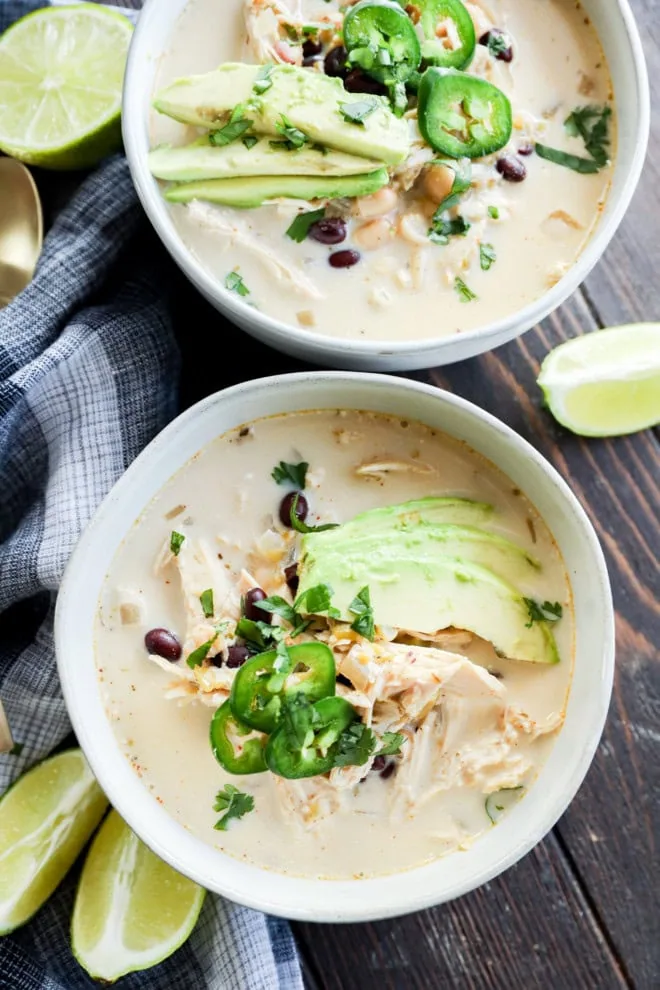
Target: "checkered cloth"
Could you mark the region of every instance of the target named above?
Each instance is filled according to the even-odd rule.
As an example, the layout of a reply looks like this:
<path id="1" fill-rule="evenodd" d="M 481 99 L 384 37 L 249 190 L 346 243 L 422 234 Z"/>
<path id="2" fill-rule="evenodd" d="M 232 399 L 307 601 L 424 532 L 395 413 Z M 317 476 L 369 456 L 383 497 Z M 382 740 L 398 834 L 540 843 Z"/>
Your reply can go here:
<path id="1" fill-rule="evenodd" d="M 0 691 L 20 753 L 0 756 L 0 794 L 25 769 L 51 752 L 71 732 L 56 673 L 52 627 L 54 600 L 63 569 L 78 537 L 101 500 L 141 449 L 177 412 L 178 354 L 162 289 L 171 279 L 166 260 L 139 207 L 123 156 L 114 156 L 83 182 L 49 232 L 34 280 L 10 306 L 0 312 L 0 614 L 4 633 L 0 639 Z M 189 941 L 167 963 L 121 980 L 121 990 L 295 990 L 302 985 L 294 944 L 287 924 L 234 905 L 216 896 L 207 897 L 200 921 Z M 0 987 L 12 990 L 81 990 L 98 986 L 80 968 L 69 951 L 69 928 L 75 885 L 75 869 L 29 925 L 0 940 Z M 22 0 L 0 0 L 0 31 L 37 5 Z M 15 605 L 30 598 L 35 607 Z"/>

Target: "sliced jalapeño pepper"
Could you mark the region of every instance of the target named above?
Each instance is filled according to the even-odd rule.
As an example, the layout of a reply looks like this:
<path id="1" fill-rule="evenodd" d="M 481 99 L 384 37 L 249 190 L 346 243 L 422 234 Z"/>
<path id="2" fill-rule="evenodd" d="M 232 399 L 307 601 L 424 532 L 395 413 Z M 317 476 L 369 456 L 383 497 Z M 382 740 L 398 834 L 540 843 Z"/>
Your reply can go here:
<path id="1" fill-rule="evenodd" d="M 358 66 L 373 78 L 389 86 L 405 82 L 419 67 L 421 60 L 421 46 L 412 21 L 398 3 L 388 0 L 363 0 L 347 12 L 343 25 L 344 45 L 348 52 L 351 64 Z"/>
<path id="2" fill-rule="evenodd" d="M 288 779 L 295 779 L 314 776 L 329 772 L 335 764 L 335 758 L 340 736 L 358 718 L 355 709 L 344 699 L 338 696 L 325 698 L 312 705 L 304 695 L 296 694 L 284 703 L 280 727 L 270 736 L 266 750 L 266 762 L 271 772 Z"/>
<path id="3" fill-rule="evenodd" d="M 421 11 L 420 22 L 424 37 L 421 48 L 422 56 L 427 63 L 438 66 L 460 69 L 466 68 L 472 60 L 476 49 L 476 33 L 470 13 L 460 0 L 415 0 L 415 4 Z M 437 33 L 438 25 L 451 21 L 451 25 L 445 37 L 438 37 Z M 456 47 L 446 47 L 448 40 L 450 44 L 457 41 Z"/>
<path id="4" fill-rule="evenodd" d="M 240 667 L 233 683 L 230 698 L 231 711 L 238 720 L 253 728 L 269 733 L 275 729 L 280 717 L 283 700 L 299 693 L 304 695 L 312 703 L 335 694 L 336 674 L 334 658 L 331 650 L 323 643 L 311 642 L 288 647 L 289 670 L 282 670 L 282 665 L 276 665 L 279 655 L 275 650 L 259 654 Z"/>
<path id="5" fill-rule="evenodd" d="M 476 158 L 491 154 L 507 144 L 512 133 L 512 117 L 511 104 L 503 92 L 486 80 L 451 69 L 431 67 L 424 74 L 420 83 L 418 112 L 420 129 L 424 138 L 435 150 L 455 159 L 463 157 Z"/>
<path id="6" fill-rule="evenodd" d="M 217 709 L 211 722 L 210 733 L 211 747 L 215 757 L 225 770 L 233 774 L 245 775 L 263 772 L 267 769 L 264 750 L 267 740 L 267 736 L 255 737 L 242 742 L 240 738 L 254 733 L 253 729 L 237 720 L 232 711 L 229 701 L 225 701 L 221 707 Z"/>

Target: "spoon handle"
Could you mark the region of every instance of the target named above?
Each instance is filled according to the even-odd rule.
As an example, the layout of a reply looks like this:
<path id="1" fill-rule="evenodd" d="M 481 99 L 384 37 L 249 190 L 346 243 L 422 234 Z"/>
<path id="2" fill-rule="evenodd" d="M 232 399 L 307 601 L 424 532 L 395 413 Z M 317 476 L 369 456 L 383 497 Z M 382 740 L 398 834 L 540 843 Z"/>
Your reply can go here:
<path id="1" fill-rule="evenodd" d="M 1 700 L 0 701 L 0 753 L 7 753 L 11 751 L 14 745 L 14 742 L 6 713 Z"/>

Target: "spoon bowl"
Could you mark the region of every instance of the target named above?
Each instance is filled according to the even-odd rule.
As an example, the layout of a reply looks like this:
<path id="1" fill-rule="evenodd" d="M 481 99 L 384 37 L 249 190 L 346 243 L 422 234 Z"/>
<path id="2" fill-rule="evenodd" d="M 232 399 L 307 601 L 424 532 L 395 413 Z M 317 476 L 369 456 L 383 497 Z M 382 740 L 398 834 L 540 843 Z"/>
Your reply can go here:
<path id="1" fill-rule="evenodd" d="M 29 170 L 21 163 L 8 157 L 0 157 L 0 308 L 8 305 L 17 294 L 25 288 L 32 278 L 41 249 L 43 238 L 43 220 L 41 203 L 36 185 Z"/>

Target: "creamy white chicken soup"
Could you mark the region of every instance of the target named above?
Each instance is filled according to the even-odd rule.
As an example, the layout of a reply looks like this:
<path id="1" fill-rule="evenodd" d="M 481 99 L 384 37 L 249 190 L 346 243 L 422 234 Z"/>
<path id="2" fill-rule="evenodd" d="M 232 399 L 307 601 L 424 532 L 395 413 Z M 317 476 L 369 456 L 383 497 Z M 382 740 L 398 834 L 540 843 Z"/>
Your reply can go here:
<path id="1" fill-rule="evenodd" d="M 575 262 L 596 227 L 610 187 L 616 131 L 610 75 L 597 34 L 577 0 L 419 0 L 407 6 L 394 0 L 362 0 L 357 4 L 317 0 L 190 0 L 160 61 L 150 125 L 152 173 L 161 180 L 180 237 L 211 274 L 248 304 L 311 333 L 369 340 L 416 340 L 460 333 L 511 315 L 555 285 Z"/>
<path id="2" fill-rule="evenodd" d="M 341 410 L 291 414 L 256 421 L 215 440 L 175 475 L 144 511 L 118 550 L 102 589 L 96 623 L 96 652 L 101 691 L 120 747 L 147 788 L 177 822 L 211 845 L 260 866 L 291 875 L 330 878 L 368 877 L 401 871 L 467 847 L 502 818 L 512 804 L 524 800 L 562 727 L 572 670 L 573 624 L 570 588 L 558 549 L 539 514 L 507 477 L 471 449 L 421 424 L 373 413 Z"/>

